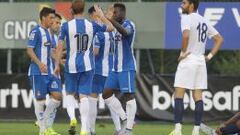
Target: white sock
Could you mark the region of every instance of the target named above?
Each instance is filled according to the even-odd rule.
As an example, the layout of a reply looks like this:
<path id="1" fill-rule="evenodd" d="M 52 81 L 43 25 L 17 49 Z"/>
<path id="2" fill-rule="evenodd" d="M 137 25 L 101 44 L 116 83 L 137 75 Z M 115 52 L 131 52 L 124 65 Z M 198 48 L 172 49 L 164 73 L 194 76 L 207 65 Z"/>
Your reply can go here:
<path id="1" fill-rule="evenodd" d="M 108 98 L 109 99 L 105 99 L 105 103 L 107 104 L 108 108 L 112 110 L 113 111 L 118 114 L 118 115 L 122 120 L 126 120 L 127 119 L 125 111 L 124 111 L 120 102 L 114 95 L 113 96 Z"/>
<path id="2" fill-rule="evenodd" d="M 50 117 L 52 114 L 53 116 L 56 110 L 60 105 L 61 101 L 59 101 L 53 98 L 50 98 L 48 104 L 47 103 L 46 108 L 44 114 L 44 121 L 47 129 L 48 128 L 52 126 L 51 124 L 53 123 L 48 123 L 54 121 L 49 119 L 54 119 L 55 117 L 54 115 L 52 118 Z"/>
<path id="3" fill-rule="evenodd" d="M 81 131 L 83 131 L 89 133 L 89 127 L 90 129 L 88 117 L 89 113 L 89 99 L 87 97 L 83 97 L 85 98 L 80 99 L 80 105 L 79 109 L 80 107 L 81 121 Z"/>
<path id="4" fill-rule="evenodd" d="M 89 97 L 89 106 L 91 109 L 91 111 L 89 111 L 89 117 L 90 131 L 93 133 L 95 133 L 95 127 L 97 115 L 97 104 L 98 98 Z"/>
<path id="5" fill-rule="evenodd" d="M 56 116 L 57 109 L 53 109 L 55 110 L 51 113 L 50 112 L 50 116 L 47 123 L 46 128 L 48 128 L 52 127 L 53 124 Z"/>
<path id="6" fill-rule="evenodd" d="M 121 129 L 121 125 L 120 118 L 117 114 L 118 113 L 116 113 L 111 109 L 109 108 L 111 115 L 111 117 L 115 126 L 115 130 L 118 131 L 122 130 Z"/>
<path id="7" fill-rule="evenodd" d="M 127 120 L 127 127 L 126 128 L 128 129 L 132 129 L 133 127 L 135 117 L 137 109 L 136 100 L 134 99 L 131 100 L 126 103 Z"/>
<path id="8" fill-rule="evenodd" d="M 65 99 L 66 97 L 66 107 L 68 115 L 70 119 L 71 120 L 76 119 L 75 112 L 75 106 L 74 106 L 76 101 L 75 100 L 74 96 L 72 95 L 66 95 Z"/>
<path id="9" fill-rule="evenodd" d="M 181 133 L 182 129 L 182 124 L 180 123 L 176 123 L 175 126 L 175 132 L 177 133 Z"/>
<path id="10" fill-rule="evenodd" d="M 198 134 L 199 134 L 200 126 L 195 125 L 193 129 L 193 133 Z"/>
<path id="11" fill-rule="evenodd" d="M 34 99 L 34 102 L 35 114 L 37 118 L 37 120 L 39 124 L 40 133 L 43 133 L 44 132 L 46 128 L 45 129 L 44 116 L 44 112 L 45 100 L 40 101 L 36 101 L 36 99 Z"/>

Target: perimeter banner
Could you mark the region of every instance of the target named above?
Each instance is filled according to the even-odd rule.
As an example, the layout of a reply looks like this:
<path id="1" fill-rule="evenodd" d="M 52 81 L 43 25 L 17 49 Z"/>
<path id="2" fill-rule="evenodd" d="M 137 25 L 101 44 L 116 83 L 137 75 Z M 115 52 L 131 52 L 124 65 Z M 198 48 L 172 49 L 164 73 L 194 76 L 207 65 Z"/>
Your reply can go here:
<path id="1" fill-rule="evenodd" d="M 136 96 L 138 107 L 137 118 L 141 120 L 156 120 L 173 121 L 173 99 L 172 95 L 174 91 L 173 84 L 174 76 L 153 75 L 145 74 L 137 75 L 136 81 L 137 91 Z M 208 82 L 209 84 L 209 88 L 203 92 L 204 110 L 204 121 L 210 121 L 224 119 L 227 117 L 231 116 L 234 112 L 239 111 L 240 85 L 240 77 L 228 76 L 209 76 Z M 34 119 L 33 100 L 33 94 L 28 82 L 28 77 L 25 75 L 0 75 L 0 119 Z M 193 121 L 195 104 L 191 97 L 192 93 L 188 91 L 185 96 L 184 101 L 185 110 L 184 121 Z M 99 103 L 98 107 L 99 111 L 99 118 L 104 118 L 109 116 L 108 110 L 102 98 L 99 98 Z M 63 97 L 63 103 L 59 109 L 58 108 L 57 119 L 68 119 L 65 107 L 65 101 Z M 117 97 L 123 100 L 122 95 L 117 92 Z M 77 107 L 77 101 L 76 104 Z"/>

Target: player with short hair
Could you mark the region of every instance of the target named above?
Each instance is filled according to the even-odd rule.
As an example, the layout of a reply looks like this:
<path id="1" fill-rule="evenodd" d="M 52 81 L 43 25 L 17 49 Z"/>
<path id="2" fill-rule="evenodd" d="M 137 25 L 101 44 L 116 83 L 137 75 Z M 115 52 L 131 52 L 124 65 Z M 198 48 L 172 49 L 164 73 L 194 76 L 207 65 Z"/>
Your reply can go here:
<path id="1" fill-rule="evenodd" d="M 210 24 L 207 20 L 197 13 L 197 11 L 199 4 L 199 0 L 183 0 L 181 5 L 182 11 L 181 21 L 182 39 L 182 44 L 181 53 L 179 57 L 179 62 L 176 73 L 174 85 L 175 89 L 174 98 L 175 96 L 174 109 L 174 117 L 175 129 L 171 133 L 171 135 L 182 135 L 182 121 L 184 109 L 183 98 L 184 98 L 185 90 L 188 89 L 193 91 L 193 98 L 195 102 L 195 125 L 192 132 L 192 135 L 199 135 L 200 124 L 202 120 L 203 111 L 202 90 L 207 89 L 207 76 L 206 61 L 211 60 L 213 56 L 217 53 L 221 46 L 223 41 L 223 39 L 216 29 L 212 26 Z M 213 39 L 214 43 L 214 46 L 211 51 L 206 57 L 204 56 L 206 43 L 208 37 Z"/>
<path id="2" fill-rule="evenodd" d="M 122 129 L 119 135 L 131 135 L 137 108 L 135 97 L 135 84 L 136 64 L 135 59 L 133 51 L 133 47 L 134 43 L 136 30 L 135 25 L 133 22 L 126 18 L 126 8 L 124 4 L 120 3 L 114 3 L 114 13 L 113 18 L 110 19 L 111 22 L 117 30 L 115 34 L 115 47 L 114 58 L 113 71 L 111 71 L 106 81 L 104 90 L 103 95 L 105 102 L 110 110 L 112 109 L 115 113 L 117 113 L 123 122 Z M 123 93 L 126 100 L 126 114 L 119 100 L 114 96 L 113 91 L 115 90 L 119 90 Z"/>
<path id="3" fill-rule="evenodd" d="M 92 93 L 89 98 L 89 102 L 91 107 L 91 112 L 89 113 L 90 119 L 90 125 L 91 135 L 95 135 L 95 126 L 97 114 L 97 105 L 98 97 L 103 91 L 105 83 L 110 71 L 112 70 L 113 64 L 114 43 L 114 32 L 98 32 L 95 36 L 94 38 L 93 47 L 95 58 L 95 71 L 93 79 L 93 84 Z M 119 134 L 118 133 L 121 129 L 121 125 L 119 116 L 114 112 L 110 109 L 111 114 L 115 127 L 115 135 Z M 93 6 L 89 8 L 88 12 L 91 19 L 97 23 L 100 24 L 102 23 L 96 15 L 96 12 Z M 112 6 L 111 5 L 108 9 L 108 10 L 112 10 Z"/>
<path id="4" fill-rule="evenodd" d="M 41 23 L 33 28 L 29 36 L 28 44 L 27 49 L 27 53 L 31 59 L 31 63 L 30 65 L 28 74 L 33 91 L 34 95 L 34 100 L 35 114 L 39 123 L 40 135 L 59 135 L 51 129 L 52 124 L 53 122 L 51 114 L 54 114 L 56 110 L 60 105 L 62 96 L 61 93 L 61 83 L 58 78 L 54 75 L 51 56 L 52 46 L 51 34 L 48 29 L 52 26 L 55 15 L 55 10 L 50 8 L 44 7 L 40 12 L 40 19 Z M 46 97 L 47 94 L 50 94 L 51 96 L 47 104 L 45 109 L 44 109 Z"/>
<path id="5" fill-rule="evenodd" d="M 96 11 L 97 15 L 105 25 L 100 25 L 94 22 L 91 22 L 84 18 L 84 12 L 85 4 L 84 0 L 76 0 L 72 2 L 71 9 L 74 18 L 71 20 L 63 24 L 61 28 L 61 32 L 59 38 L 59 42 L 57 48 L 57 64 L 55 72 L 59 74 L 60 70 L 59 65 L 62 53 L 64 40 L 66 44 L 67 54 L 65 65 L 65 79 L 66 91 L 68 95 L 72 95 L 71 100 L 67 101 L 70 103 L 66 107 L 72 106 L 74 99 L 73 95 L 78 93 L 80 102 L 79 106 L 81 117 L 81 135 L 86 135 L 90 132 L 89 129 L 89 119 L 88 115 L 90 110 L 89 101 L 89 96 L 92 92 L 92 83 L 94 72 L 93 73 L 94 67 L 94 62 L 93 55 L 92 42 L 94 37 L 97 32 L 106 31 L 111 31 L 114 29 L 111 23 L 107 20 L 102 11 L 97 5 L 94 6 Z"/>

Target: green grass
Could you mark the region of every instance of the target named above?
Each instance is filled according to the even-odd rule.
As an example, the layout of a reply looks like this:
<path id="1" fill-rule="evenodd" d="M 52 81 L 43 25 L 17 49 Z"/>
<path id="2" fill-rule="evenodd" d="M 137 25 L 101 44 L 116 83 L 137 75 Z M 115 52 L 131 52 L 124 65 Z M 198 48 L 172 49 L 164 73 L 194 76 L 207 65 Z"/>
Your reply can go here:
<path id="1" fill-rule="evenodd" d="M 38 128 L 33 125 L 33 123 L 27 122 L 0 122 L 0 135 L 38 135 Z M 153 123 L 149 122 L 147 123 L 143 122 L 145 123 L 140 123 L 135 126 L 134 129 L 134 135 L 168 135 L 171 131 L 173 129 L 173 125 L 168 123 Z M 112 124 L 108 122 L 98 122 L 97 125 L 96 132 L 97 130 L 97 135 L 113 135 L 114 129 L 113 124 Z M 54 129 L 57 131 L 62 135 L 68 135 L 68 124 L 64 123 L 57 123 L 54 125 Z M 184 125 L 183 128 L 183 135 L 190 135 L 192 130 L 192 125 Z"/>

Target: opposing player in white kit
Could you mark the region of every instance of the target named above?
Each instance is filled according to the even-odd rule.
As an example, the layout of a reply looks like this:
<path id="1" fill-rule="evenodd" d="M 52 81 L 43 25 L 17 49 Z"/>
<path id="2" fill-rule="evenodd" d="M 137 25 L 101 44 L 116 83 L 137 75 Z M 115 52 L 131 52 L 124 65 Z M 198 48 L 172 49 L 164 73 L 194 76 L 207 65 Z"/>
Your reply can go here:
<path id="1" fill-rule="evenodd" d="M 202 16 L 197 13 L 198 6 L 199 4 L 199 0 L 183 0 L 181 6 L 183 15 L 181 17 L 182 41 L 181 53 L 179 57 L 179 64 L 176 72 L 174 85 L 175 89 L 174 97 L 175 95 L 174 112 L 175 116 L 174 119 L 175 125 L 175 129 L 169 135 L 182 135 L 182 120 L 184 108 L 183 101 L 184 94 L 186 89 L 193 90 L 193 98 L 195 102 L 195 125 L 192 132 L 192 135 L 199 135 L 199 128 L 202 118 L 203 111 L 202 90 L 207 89 L 207 76 L 206 61 L 211 60 L 213 56 L 217 53 L 221 46 L 223 39 L 216 29 L 207 22 Z M 214 46 L 209 54 L 205 58 L 205 49 L 207 38 L 212 38 L 214 42 Z"/>
<path id="2" fill-rule="evenodd" d="M 72 95 L 77 94 L 79 95 L 80 104 L 79 105 L 81 117 L 81 135 L 88 135 L 90 131 L 89 130 L 89 113 L 90 109 L 89 100 L 89 96 L 92 92 L 92 84 L 94 72 L 94 62 L 92 44 L 93 38 L 97 32 L 113 31 L 114 28 L 110 22 L 106 18 L 102 11 L 99 7 L 95 5 L 96 14 L 101 20 L 105 25 L 100 25 L 94 22 L 89 21 L 84 18 L 84 12 L 85 4 L 84 0 L 75 0 L 72 2 L 71 11 L 74 18 L 67 22 L 62 25 L 57 48 L 57 65 L 54 71 L 59 74 L 60 70 L 59 64 L 62 54 L 63 46 L 63 42 L 67 43 L 66 44 L 67 56 L 65 66 L 65 79 L 66 91 L 68 95 Z M 71 102 L 68 104 L 70 105 L 73 103 Z"/>
<path id="3" fill-rule="evenodd" d="M 91 112 L 89 113 L 90 117 L 89 121 L 90 123 L 90 127 L 91 135 L 95 135 L 95 126 L 97 114 L 97 106 L 98 96 L 103 93 L 103 91 L 105 83 L 110 71 L 112 70 L 113 66 L 114 43 L 114 32 L 98 32 L 94 38 L 93 46 L 95 58 L 95 71 L 93 79 L 93 82 L 92 93 L 89 98 L 89 103 L 91 107 Z M 120 132 L 121 128 L 121 125 L 119 116 L 112 110 L 110 110 L 113 121 L 115 126 L 115 130 L 116 130 L 114 135 L 116 135 Z M 96 15 L 96 12 L 93 6 L 89 8 L 88 12 L 91 19 L 97 23 L 101 24 L 102 23 Z M 113 6 L 109 6 L 108 10 L 113 10 Z M 109 12 L 106 13 L 112 13 L 111 11 Z M 111 15 L 106 15 L 109 16 L 113 16 Z"/>

